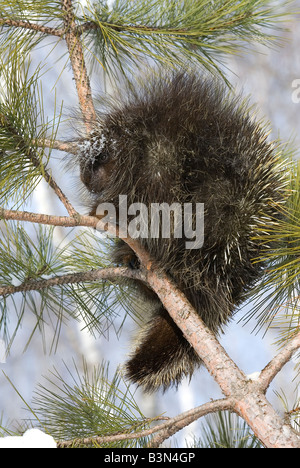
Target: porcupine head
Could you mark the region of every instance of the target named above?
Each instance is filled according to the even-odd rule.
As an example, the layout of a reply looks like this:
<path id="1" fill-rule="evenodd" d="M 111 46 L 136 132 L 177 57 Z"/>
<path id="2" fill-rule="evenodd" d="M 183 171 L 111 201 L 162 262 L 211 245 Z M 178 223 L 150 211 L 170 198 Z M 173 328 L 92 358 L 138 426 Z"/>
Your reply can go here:
<path id="1" fill-rule="evenodd" d="M 244 101 L 228 92 L 218 81 L 190 72 L 157 73 L 143 85 L 114 102 L 99 118 L 92 133 L 80 143 L 80 161 L 81 179 L 95 198 L 94 214 L 98 205 L 109 202 L 118 207 L 121 195 L 126 199 L 128 210 L 128 223 L 133 221 L 134 208 L 138 206 L 137 240 L 151 256 L 157 270 L 166 272 L 184 293 L 206 325 L 216 334 L 220 332 L 248 291 L 258 279 L 263 269 L 263 264 L 252 262 L 266 246 L 253 239 L 277 218 L 278 206 L 285 201 L 286 176 L 276 143 L 268 143 L 265 130 L 251 115 Z M 166 389 L 173 384 L 177 385 L 186 376 L 190 376 L 201 361 L 153 292 L 141 285 L 136 284 L 149 309 L 146 322 L 138 332 L 133 351 L 125 367 L 127 377 L 150 392 L 159 388 Z M 114 257 L 115 262 L 138 268 L 138 262 L 133 252 L 123 241 L 118 241 L 115 248 Z"/>

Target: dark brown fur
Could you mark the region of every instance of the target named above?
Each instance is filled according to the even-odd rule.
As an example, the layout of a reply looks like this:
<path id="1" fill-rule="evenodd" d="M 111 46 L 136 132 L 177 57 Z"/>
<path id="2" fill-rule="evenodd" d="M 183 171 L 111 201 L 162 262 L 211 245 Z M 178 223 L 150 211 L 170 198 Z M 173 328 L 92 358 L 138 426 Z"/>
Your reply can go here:
<path id="1" fill-rule="evenodd" d="M 155 261 L 158 270 L 164 270 L 172 277 L 198 312 L 201 318 L 214 333 L 220 332 L 231 316 L 235 307 L 241 303 L 245 294 L 260 276 L 263 265 L 252 262 L 265 247 L 252 238 L 264 230 L 277 214 L 276 203 L 283 203 L 285 180 L 276 155 L 277 148 L 266 141 L 265 130 L 253 121 L 241 99 L 231 96 L 218 82 L 187 73 L 175 73 L 170 76 L 163 74 L 148 81 L 147 85 L 130 94 L 99 117 L 99 122 L 89 140 L 90 145 L 83 143 L 80 158 L 82 180 L 95 197 L 95 204 L 111 201 L 117 206 L 119 193 L 128 195 L 128 204 L 141 201 L 149 208 L 151 203 L 198 202 L 205 205 L 204 232 L 204 244 L 201 249 L 189 250 L 185 248 L 185 239 L 139 239 Z M 184 376 L 190 376 L 200 360 L 154 295 L 149 290 L 149 307 L 153 308 L 152 317 L 141 330 L 131 358 L 125 366 L 128 378 L 149 391 L 179 383 Z M 116 246 L 115 259 L 135 267 L 139 267 L 134 255 L 121 241 Z"/>

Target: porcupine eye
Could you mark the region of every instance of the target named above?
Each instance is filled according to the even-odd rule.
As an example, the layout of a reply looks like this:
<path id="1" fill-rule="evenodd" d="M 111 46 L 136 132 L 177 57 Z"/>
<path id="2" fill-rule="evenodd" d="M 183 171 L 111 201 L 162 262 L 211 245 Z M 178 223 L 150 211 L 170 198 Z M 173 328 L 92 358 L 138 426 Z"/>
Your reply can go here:
<path id="1" fill-rule="evenodd" d="M 88 178 L 87 185 L 90 190 L 95 193 L 100 193 L 105 187 L 108 183 L 111 175 L 111 172 L 113 168 L 111 163 L 112 159 L 110 153 L 104 149 L 96 155 L 91 162 L 90 169 L 90 174 Z"/>
<path id="2" fill-rule="evenodd" d="M 92 170 L 95 171 L 103 164 L 107 163 L 109 160 L 110 159 L 108 151 L 103 151 L 97 155 L 93 163 L 92 164 Z"/>

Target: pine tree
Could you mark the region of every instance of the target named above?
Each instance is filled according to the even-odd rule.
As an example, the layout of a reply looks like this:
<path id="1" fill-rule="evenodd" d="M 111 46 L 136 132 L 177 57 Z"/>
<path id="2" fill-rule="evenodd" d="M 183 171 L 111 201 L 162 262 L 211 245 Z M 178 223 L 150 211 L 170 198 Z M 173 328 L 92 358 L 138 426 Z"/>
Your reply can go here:
<path id="1" fill-rule="evenodd" d="M 127 283 L 116 284 L 115 278 L 134 277 L 137 273 L 125 268 L 112 267 L 108 253 L 109 240 L 88 229 L 97 227 L 98 219 L 79 213 L 75 206 L 78 201 L 67 198 L 55 166 L 56 152 L 76 155 L 77 145 L 73 139 L 60 137 L 70 123 L 63 120 L 63 104 L 52 101 L 53 115 L 47 115 L 42 83 L 54 69 L 57 83 L 70 64 L 77 92 L 82 134 L 89 134 L 96 116 L 96 99 L 90 82 L 99 75 L 104 85 L 117 86 L 153 64 L 182 67 L 190 65 L 219 76 L 230 86 L 226 73 L 226 57 L 257 41 L 268 46 L 280 40 L 270 32 L 287 13 L 286 3 L 275 7 L 267 0 L 183 0 L 139 0 L 131 2 L 125 0 L 76 2 L 72 0 L 24 0 L 20 1 L 1 1 L 0 18 L 0 328 L 9 352 L 26 315 L 32 313 L 36 319 L 30 336 L 38 331 L 44 336 L 47 321 L 53 325 L 53 348 L 55 348 L 64 320 L 81 320 L 92 334 L 96 334 L 115 327 L 117 307 L 122 306 L 124 316 L 136 316 L 136 298 Z M 265 398 L 265 392 L 272 380 L 300 346 L 299 323 L 299 280 L 298 267 L 300 236 L 299 164 L 291 164 L 290 195 L 284 218 L 267 236 L 280 240 L 278 249 L 265 254 L 269 267 L 262 281 L 252 293 L 258 303 L 247 315 L 259 326 L 275 326 L 279 329 L 278 342 L 280 350 L 255 380 L 249 380 L 224 351 L 216 339 L 212 340 L 206 328 L 182 297 L 177 303 L 191 312 L 186 327 L 196 326 L 206 353 L 212 353 L 223 370 L 208 368 L 224 393 L 224 399 L 211 401 L 173 418 L 158 416 L 151 419 L 142 413 L 131 390 L 118 372 L 110 378 L 107 363 L 101 363 L 91 371 L 84 361 L 82 375 L 75 362 L 73 369 L 67 367 L 68 379 L 56 369 L 51 372 L 44 385 L 40 384 L 30 407 L 35 423 L 54 437 L 60 447 L 157 447 L 169 437 L 204 415 L 216 413 L 217 429 L 210 423 L 206 426 L 207 440 L 195 442 L 196 446 L 238 446 L 237 439 L 250 441 L 248 446 L 258 447 L 258 438 L 264 446 L 299 447 L 299 439 L 295 431 L 299 422 L 299 400 L 285 409 L 288 420 L 279 417 Z M 33 195 L 41 182 L 45 183 L 56 197 L 61 215 L 51 215 L 27 211 Z M 163 288 L 170 295 L 179 293 L 167 278 L 157 278 L 150 272 L 145 278 L 157 293 Z M 232 432 L 232 420 L 225 410 L 239 414 L 244 420 L 234 436 Z M 44 46 L 47 56 L 36 65 L 37 52 Z M 59 228 L 69 232 L 59 244 L 56 233 Z M 179 326 L 181 322 L 177 310 L 168 310 Z M 9 322 L 14 313 L 16 326 L 12 332 Z M 147 253 L 141 252 L 142 265 L 148 262 Z M 281 151 L 288 156 L 290 150 L 283 146 Z M 58 49 L 61 56 L 56 64 Z"/>

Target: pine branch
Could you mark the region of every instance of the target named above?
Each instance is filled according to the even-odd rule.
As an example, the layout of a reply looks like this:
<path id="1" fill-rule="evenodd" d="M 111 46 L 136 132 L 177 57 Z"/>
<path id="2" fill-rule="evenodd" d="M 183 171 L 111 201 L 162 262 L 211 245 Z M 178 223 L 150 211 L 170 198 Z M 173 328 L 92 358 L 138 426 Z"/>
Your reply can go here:
<path id="1" fill-rule="evenodd" d="M 86 216 L 75 213 L 72 217 L 64 216 L 59 216 L 49 215 L 38 213 L 34 213 L 25 211 L 11 210 L 0 208 L 0 219 L 12 220 L 19 221 L 24 221 L 34 223 L 54 226 L 71 227 L 81 226 L 92 227 L 96 228 L 97 224 L 99 220 L 96 218 L 90 216 Z"/>
<path id="2" fill-rule="evenodd" d="M 176 433 L 193 422 L 205 415 L 219 411 L 230 410 L 234 407 L 234 401 L 229 398 L 226 398 L 221 400 L 215 400 L 204 404 L 175 417 L 170 420 L 170 424 L 161 425 L 158 434 L 152 439 L 148 445 L 148 448 L 158 448 L 163 442 Z"/>
<path id="3" fill-rule="evenodd" d="M 265 381 L 260 386 L 260 381 L 249 381 L 245 375 L 229 357 L 214 335 L 204 324 L 183 295 L 169 279 L 164 275 L 157 276 L 154 271 L 146 270 L 145 279 L 149 285 L 156 293 L 174 321 L 184 334 L 186 338 L 203 361 L 208 370 L 217 382 L 225 396 L 235 399 L 233 410 L 244 419 L 264 445 L 271 448 L 280 447 L 300 448 L 300 440 L 289 425 L 284 423 L 265 397 Z M 300 334 L 293 342 L 293 350 L 300 348 Z M 272 372 L 268 374 L 270 378 L 282 368 L 276 364 Z M 288 348 L 284 356 L 290 355 L 292 349 Z M 270 363 L 269 369 L 273 368 Z"/>
<path id="4" fill-rule="evenodd" d="M 62 0 L 61 5 L 64 18 L 64 28 L 55 28 L 44 25 L 18 19 L 10 18 L 0 18 L 0 24 L 7 27 L 28 30 L 44 35 L 50 35 L 65 39 L 69 53 L 72 68 L 79 100 L 80 106 L 86 127 L 88 133 L 90 132 L 96 119 L 96 115 L 93 103 L 89 77 L 86 68 L 82 45 L 79 38 L 80 37 L 73 10 L 73 0 Z"/>
<path id="5" fill-rule="evenodd" d="M 47 183 L 53 190 L 61 202 L 62 202 L 70 216 L 75 217 L 77 216 L 77 212 L 66 196 L 58 185 L 53 178 L 46 169 L 43 168 L 43 177 Z M 40 161 L 38 161 L 34 153 L 32 152 L 31 151 L 30 158 L 32 162 L 35 167 L 39 167 L 40 165 Z"/>
<path id="6" fill-rule="evenodd" d="M 87 132 L 91 131 L 96 115 L 83 53 L 82 37 L 84 32 L 94 31 L 101 32 L 102 45 L 106 40 L 117 59 L 120 50 L 130 54 L 148 53 L 156 59 L 175 60 L 180 49 L 185 58 L 198 57 L 202 53 L 202 63 L 211 68 L 216 66 L 208 53 L 234 50 L 233 44 L 226 40 L 217 45 L 210 40 L 221 36 L 233 27 L 235 39 L 260 37 L 254 26 L 263 19 L 263 15 L 255 14 L 251 17 L 251 9 L 257 6 L 257 2 L 229 2 L 218 3 L 219 22 L 213 20 L 212 2 L 206 2 L 210 14 L 208 29 L 199 30 L 202 5 L 197 5 L 198 18 L 188 11 L 183 12 L 181 19 L 184 25 L 188 23 L 190 27 L 175 26 L 179 16 L 174 14 L 173 21 L 163 23 L 156 14 L 156 22 L 149 26 L 141 22 L 133 21 L 130 15 L 120 15 L 119 22 L 106 22 L 93 11 L 95 22 L 87 21 L 80 26 L 74 13 L 72 0 L 62 0 L 64 29 L 57 29 L 17 19 L 0 19 L 0 23 L 8 27 L 25 29 L 44 35 L 53 35 L 65 38 L 69 53 L 81 109 Z M 299 447 L 299 439 L 288 424 L 281 420 L 265 397 L 266 389 L 271 381 L 300 345 L 300 335 L 295 336 L 266 367 L 256 381 L 250 381 L 230 358 L 221 346 L 214 335 L 209 331 L 183 295 L 166 275 L 155 273 L 155 265 L 135 240 L 124 238 L 125 242 L 134 250 L 141 262 L 141 269 L 137 272 L 126 269 L 106 269 L 62 276 L 45 280 L 28 280 L 18 287 L 5 287 L 1 289 L 3 295 L 46 288 L 56 285 L 69 284 L 106 278 L 115 276 L 134 277 L 147 283 L 156 293 L 174 321 L 198 354 L 219 385 L 226 397 L 221 406 L 231 410 L 242 416 L 263 443 L 269 447 Z M 45 170 L 36 154 L 32 150 L 27 153 L 28 158 L 33 166 L 42 170 L 45 179 L 55 192 L 66 208 L 70 216 L 54 216 L 18 211 L 0 209 L 0 218 L 66 227 L 87 226 L 109 231 L 115 231 L 115 227 L 102 226 L 98 219 L 90 216 L 82 216 L 77 213 L 49 173 Z M 192 420 L 200 415 L 196 412 L 181 420 L 164 423 L 152 444 L 157 445 Z M 220 403 L 212 402 L 203 406 L 199 412 L 220 409 Z M 66 148 L 59 141 L 52 141 L 51 146 L 57 145 L 57 149 Z M 237 8 L 241 6 L 246 7 L 247 16 L 241 15 Z M 146 10 L 154 5 L 150 2 L 141 2 Z M 145 436 L 145 431 L 130 435 L 134 438 Z M 171 2 L 167 10 L 169 18 L 175 3 Z M 143 15 L 139 4 L 141 18 L 145 19 L 150 10 Z M 226 14 L 226 6 L 231 8 L 232 16 Z M 89 438 L 87 443 L 104 441 Z M 128 438 L 128 433 L 114 436 Z M 126 2 L 122 5 L 126 12 Z M 120 231 L 118 236 L 125 238 Z M 168 18 L 164 12 L 163 19 Z M 137 9 L 133 13 L 138 16 Z M 264 9 L 265 14 L 270 12 Z M 186 2 L 176 3 L 182 5 Z M 133 45 L 129 47 L 131 40 Z"/>
<path id="7" fill-rule="evenodd" d="M 34 167 L 41 170 L 43 177 L 47 183 L 54 191 L 67 210 L 70 216 L 76 215 L 76 212 L 72 205 L 53 178 L 46 169 L 42 165 L 41 161 L 37 156 L 32 148 L 29 148 L 27 152 L 27 157 L 31 162 Z M 1 125 L 4 125 L 15 138 L 18 143 L 18 147 L 22 148 L 26 148 L 27 144 L 22 135 L 20 135 L 17 129 L 15 129 L 5 116 L 0 114 L 1 121 Z"/>
<path id="8" fill-rule="evenodd" d="M 278 342 L 285 342 L 289 339 L 289 335 L 293 336 L 294 330 L 299 323 L 300 289 L 299 262 L 300 246 L 300 162 L 295 153 L 291 151 L 286 155 L 290 174 L 290 183 L 288 189 L 288 197 L 285 206 L 280 209 L 281 216 L 277 223 L 256 238 L 259 242 L 274 243 L 276 249 L 268 249 L 263 252 L 260 258 L 255 259 L 256 262 L 262 262 L 268 266 L 265 270 L 264 276 L 258 284 L 251 292 L 250 299 L 255 297 L 255 305 L 243 319 L 248 320 L 256 315 L 256 328 L 269 327 L 275 326 L 282 336 Z"/>
<path id="9" fill-rule="evenodd" d="M 281 350 L 267 365 L 261 372 L 259 378 L 259 383 L 262 389 L 266 391 L 269 386 L 271 382 L 286 363 L 290 361 L 295 351 L 300 348 L 300 330 L 294 337 L 294 338 L 287 342 Z"/>
<path id="10" fill-rule="evenodd" d="M 0 18 L 0 25 L 7 26 L 35 31 L 45 35 L 51 35 L 59 37 L 63 37 L 65 33 L 66 32 L 62 29 L 57 28 L 53 28 L 38 24 L 30 22 L 31 21 L 16 20 L 9 18 Z"/>
<path id="11" fill-rule="evenodd" d="M 91 123 L 96 121 L 96 115 L 93 103 L 89 77 L 87 73 L 82 46 L 78 36 L 75 18 L 73 11 L 73 5 L 72 0 L 61 0 L 62 11 L 64 15 L 64 28 L 53 28 L 46 26 L 19 19 L 7 18 L 0 18 L 0 24 L 10 27 L 28 30 L 45 35 L 52 35 L 65 39 L 69 53 L 72 68 L 76 85 L 80 106 L 86 127 L 88 133 L 91 131 L 93 124 Z"/>
<path id="12" fill-rule="evenodd" d="M 52 35 L 66 40 L 80 105 L 87 132 L 91 131 L 96 120 L 96 114 L 93 102 L 89 78 L 86 67 L 83 49 L 89 49 L 83 41 L 84 33 L 95 33 L 91 40 L 91 56 L 97 57 L 106 71 L 111 70 L 113 62 L 117 63 L 119 71 L 124 71 L 123 66 L 126 61 L 136 63 L 142 56 L 167 63 L 187 66 L 187 62 L 196 61 L 211 71 L 216 71 L 226 79 L 218 65 L 223 54 L 235 52 L 241 46 L 240 39 L 250 42 L 257 40 L 261 42 L 275 41 L 275 38 L 262 30 L 275 23 L 281 15 L 273 13 L 267 2 L 244 0 L 238 4 L 232 0 L 208 2 L 204 0 L 200 2 L 159 2 L 151 0 L 128 6 L 127 2 L 117 2 L 112 11 L 105 5 L 86 4 L 83 16 L 75 15 L 73 0 L 61 0 L 63 16 L 63 28 L 56 28 L 23 19 L 24 13 L 20 14 L 17 7 L 11 11 L 3 11 L 2 15 L 7 17 L 0 18 L 0 24 L 12 28 L 30 30 L 43 36 Z M 50 7 L 42 2 L 36 6 L 32 5 L 32 13 L 37 12 L 48 19 Z M 61 11 L 57 11 L 57 5 L 53 5 L 54 18 L 61 19 Z M 32 47 L 29 40 L 28 47 Z"/>
<path id="13" fill-rule="evenodd" d="M 229 357 L 214 335 L 204 324 L 196 312 L 183 295 L 165 274 L 156 275 L 155 266 L 152 262 L 147 252 L 143 251 L 137 241 L 125 237 L 121 231 L 117 234 L 124 239 L 136 253 L 141 263 L 140 278 L 150 286 L 156 293 L 174 321 L 184 334 L 186 338 L 201 358 L 209 371 L 213 375 L 226 397 L 235 399 L 234 411 L 242 416 L 258 437 L 268 447 L 292 447 L 300 446 L 299 441 L 289 426 L 285 426 L 265 397 L 265 387 L 256 381 L 249 381 L 245 375 Z M 115 234 L 115 226 L 110 226 L 94 217 L 86 216 L 80 216 L 76 218 L 77 225 L 93 225 L 99 229 Z M 277 363 L 271 373 L 267 370 L 263 373 L 265 385 L 273 375 L 279 371 L 281 367 Z M 33 220 L 34 213 L 18 212 L 10 212 L 11 216 L 18 216 L 22 219 Z M 75 218 L 57 217 L 61 225 L 75 225 Z M 43 215 L 34 215 L 39 222 L 53 223 L 55 217 L 44 218 Z M 300 335 L 292 343 L 292 350 L 300 348 Z M 281 354 L 286 357 L 290 355 L 291 347 Z M 283 360 L 277 357 L 276 363 Z M 266 419 L 266 411 L 270 417 Z M 0 214 L 5 215 L 5 209 Z M 272 369 L 272 363 L 267 368 Z M 252 417 L 255 411 L 255 418 Z"/>
<path id="14" fill-rule="evenodd" d="M 72 142 L 57 140 L 44 139 L 41 141 L 35 141 L 32 143 L 36 144 L 41 147 L 55 149 L 64 152 L 70 153 L 75 155 L 78 154 L 78 145 L 76 142 Z"/>
<path id="15" fill-rule="evenodd" d="M 172 318 L 193 348 L 201 358 L 209 371 L 217 382 L 225 395 L 235 400 L 234 410 L 245 420 L 265 446 L 274 447 L 300 447 L 300 441 L 289 425 L 284 424 L 265 397 L 265 383 L 249 381 L 245 375 L 229 357 L 214 335 L 204 324 L 196 312 L 183 295 L 165 274 L 156 275 L 155 268 L 146 252 L 141 251 L 140 247 L 135 248 L 136 243 L 125 239 L 138 256 L 143 267 L 144 281 L 153 289 Z M 271 363 L 268 368 L 273 369 L 268 378 L 273 378 L 281 368 L 285 359 L 296 349 L 300 348 L 300 334 L 293 341 L 291 345 L 287 345 L 286 350 L 275 360 L 274 369 Z"/>
<path id="16" fill-rule="evenodd" d="M 148 255 L 139 245 L 137 241 L 126 238 L 125 240 L 139 257 L 141 264 L 141 270 L 138 277 L 148 284 L 156 293 L 174 321 L 184 334 L 186 338 L 201 358 L 209 371 L 220 386 L 225 396 L 233 401 L 232 409 L 244 419 L 264 445 L 270 447 L 300 447 L 299 440 L 289 425 L 285 424 L 280 418 L 265 397 L 266 385 L 282 367 L 282 363 L 291 355 L 292 350 L 300 348 L 300 335 L 278 356 L 274 358 L 274 364 L 270 363 L 262 374 L 263 378 L 261 382 L 248 380 L 244 374 L 229 357 L 214 335 L 205 325 L 184 296 L 165 274 L 156 275 L 155 267 Z M 107 230 L 115 233 L 115 227 L 103 223 L 96 218 L 83 216 L 77 219 L 78 225 L 97 225 L 97 229 Z M 70 224 L 74 223 L 74 218 L 64 218 L 63 224 L 67 226 L 67 219 Z M 41 216 L 39 222 L 47 221 L 53 225 L 53 217 L 44 220 Z M 25 220 L 25 212 L 16 213 Z M 33 214 L 29 212 L 27 220 L 32 220 Z"/>
<path id="17" fill-rule="evenodd" d="M 59 199 L 62 202 L 70 216 L 75 217 L 77 216 L 77 212 L 66 196 L 58 185 L 50 174 L 46 171 L 44 171 L 44 178 L 48 185 L 52 188 Z"/>
<path id="18" fill-rule="evenodd" d="M 254 0 L 244 0 L 238 3 L 232 0 L 220 1 L 198 1 L 188 0 L 183 2 L 147 0 L 149 1 L 136 1 L 133 5 L 125 1 L 118 1 L 111 10 L 103 4 L 99 6 L 88 1 L 84 13 L 84 22 L 78 26 L 78 34 L 86 33 L 86 43 L 90 44 L 92 58 L 96 58 L 105 70 L 113 73 L 115 69 L 124 73 L 124 68 L 132 64 L 135 68 L 141 59 L 145 61 L 149 59 L 166 64 L 186 67 L 190 64 L 199 64 L 211 72 L 219 74 L 227 81 L 220 66 L 226 55 L 235 53 L 243 47 L 243 42 L 251 44 L 256 41 L 262 43 L 275 42 L 277 38 L 269 34 L 268 27 L 273 26 L 280 20 L 280 14 L 275 15 L 268 1 Z M 283 17 L 285 12 L 280 12 Z"/>
<path id="19" fill-rule="evenodd" d="M 55 286 L 60 286 L 68 284 L 74 284 L 99 281 L 100 280 L 121 278 L 122 277 L 128 278 L 136 280 L 141 280 L 141 276 L 138 270 L 129 269 L 124 267 L 122 268 L 114 267 L 116 268 L 106 268 L 95 270 L 57 276 L 47 279 L 29 280 L 18 286 L 0 286 L 0 296 L 5 296 L 19 292 L 38 291 Z"/>
<path id="20" fill-rule="evenodd" d="M 91 91 L 90 82 L 85 63 L 82 46 L 77 34 L 76 25 L 73 9 L 73 4 L 72 0 L 62 0 L 62 10 L 64 14 L 65 38 L 68 49 L 79 100 L 81 110 L 84 120 L 86 128 L 88 133 L 93 129 L 93 123 L 97 120 Z"/>

